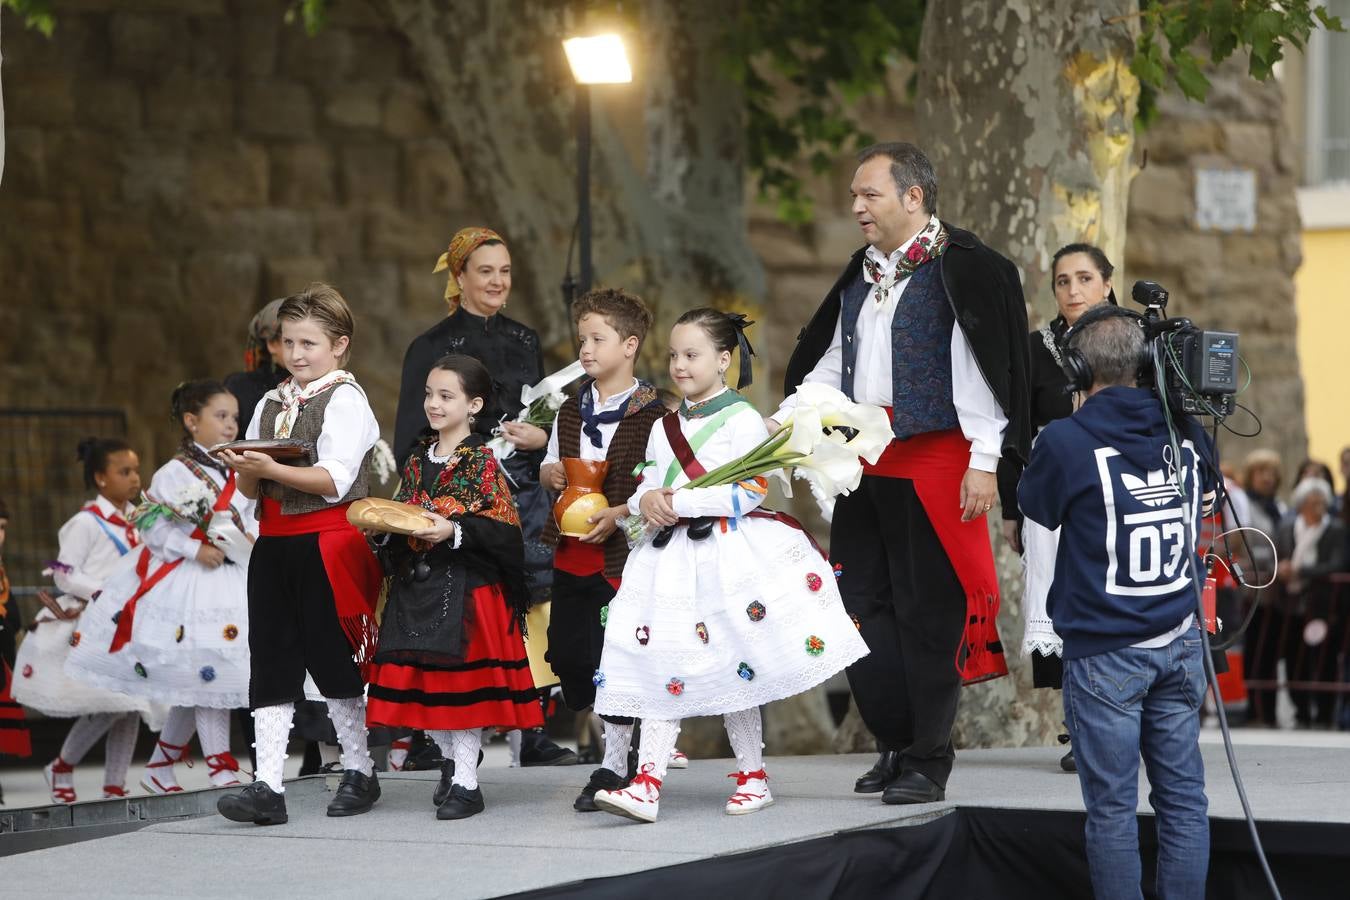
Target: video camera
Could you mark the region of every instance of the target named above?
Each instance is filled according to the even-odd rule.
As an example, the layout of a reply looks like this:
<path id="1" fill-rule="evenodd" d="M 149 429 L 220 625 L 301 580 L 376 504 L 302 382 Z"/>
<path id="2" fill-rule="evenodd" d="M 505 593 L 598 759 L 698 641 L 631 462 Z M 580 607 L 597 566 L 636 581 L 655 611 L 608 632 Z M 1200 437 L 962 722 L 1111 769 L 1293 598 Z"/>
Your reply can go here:
<path id="1" fill-rule="evenodd" d="M 1185 317 L 1166 317 L 1169 292 L 1156 282 L 1140 280 L 1132 286 L 1132 300 L 1145 308 L 1144 327 L 1152 363 L 1140 380 L 1140 386 L 1151 388 L 1175 411 L 1188 415 L 1206 415 L 1222 420 L 1235 411 L 1238 386 L 1238 334 L 1233 332 L 1202 330 Z M 1157 384 L 1159 372 L 1163 373 L 1163 384 Z"/>

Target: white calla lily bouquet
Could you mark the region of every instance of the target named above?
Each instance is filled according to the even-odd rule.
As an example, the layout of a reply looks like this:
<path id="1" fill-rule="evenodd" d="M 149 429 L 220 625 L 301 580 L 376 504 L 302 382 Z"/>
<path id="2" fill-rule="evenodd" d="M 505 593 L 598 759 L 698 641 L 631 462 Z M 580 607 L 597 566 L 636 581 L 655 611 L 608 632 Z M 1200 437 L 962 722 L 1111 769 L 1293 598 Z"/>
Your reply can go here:
<path id="1" fill-rule="evenodd" d="M 796 405 L 791 415 L 765 440 L 748 453 L 682 485 L 681 489 L 748 483 L 765 476 L 776 478 L 791 497 L 791 475 L 806 481 L 826 521 L 832 519 L 835 497 L 851 493 L 859 486 L 863 470 L 862 460 L 875 465 L 894 435 L 889 417 L 882 407 L 854 402 L 839 390 L 828 385 L 807 383 L 798 387 Z M 632 543 L 639 543 L 645 538 L 642 517 L 630 516 L 622 523 Z"/>
<path id="2" fill-rule="evenodd" d="M 548 376 L 536 385 L 523 387 L 521 393 L 523 409 L 514 421 L 546 428 L 555 422 L 558 412 L 568 398 L 562 389 L 585 373 L 579 359 L 563 369 Z M 507 459 L 515 453 L 516 448 L 502 433 L 499 425 L 494 436 L 486 444 L 499 461 Z"/>

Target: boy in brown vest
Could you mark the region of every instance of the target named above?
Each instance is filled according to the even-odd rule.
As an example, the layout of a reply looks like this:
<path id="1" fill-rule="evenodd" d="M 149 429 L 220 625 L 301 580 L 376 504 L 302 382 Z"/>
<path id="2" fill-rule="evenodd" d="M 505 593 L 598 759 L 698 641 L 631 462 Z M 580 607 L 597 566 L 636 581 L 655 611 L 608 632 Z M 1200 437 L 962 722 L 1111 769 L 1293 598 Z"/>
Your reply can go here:
<path id="1" fill-rule="evenodd" d="M 636 488 L 635 468 L 642 463 L 651 427 L 666 411 L 653 385 L 634 378 L 635 360 L 653 317 L 640 298 L 617 288 L 591 291 L 573 303 L 572 314 L 577 329 L 580 360 L 588 376 L 580 385 L 578 398 L 560 409 L 540 473 L 541 483 L 559 492 L 568 484 L 561 459 L 605 460 L 608 464 L 602 490 L 610 507 L 588 519 L 594 528 L 584 537 L 561 536 L 554 521 L 549 523 L 542 539 L 555 547 L 551 619 L 548 631 L 548 660 L 560 680 L 564 701 L 571 710 L 586 710 L 595 699 L 594 675 L 598 668 L 603 647 L 605 610 L 616 592 L 628 554 L 627 540 L 616 520 L 628 514 L 627 501 Z M 573 807 L 579 811 L 595 811 L 594 792 L 626 786 L 633 720 L 615 717 L 604 719 L 605 753 L 601 768 L 595 770 Z"/>

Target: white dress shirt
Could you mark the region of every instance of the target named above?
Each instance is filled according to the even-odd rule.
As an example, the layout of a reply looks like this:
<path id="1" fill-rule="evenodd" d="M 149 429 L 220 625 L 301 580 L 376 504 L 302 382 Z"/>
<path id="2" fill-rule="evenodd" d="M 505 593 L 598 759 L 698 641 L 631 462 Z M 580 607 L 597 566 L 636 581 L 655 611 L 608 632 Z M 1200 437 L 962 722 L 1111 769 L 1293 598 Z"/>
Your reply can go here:
<path id="1" fill-rule="evenodd" d="M 317 443 L 315 467 L 326 469 L 334 482 L 335 494 L 322 497 L 326 502 L 336 504 L 349 491 L 359 474 L 366 454 L 380 438 L 379 426 L 362 388 L 355 383 L 345 382 L 331 389 L 333 394 L 325 409 L 323 426 Z M 268 399 L 281 401 L 275 390 L 268 392 L 256 407 L 244 439 L 260 439 L 260 416 Z"/>
<path id="2" fill-rule="evenodd" d="M 968 340 L 958 321 L 953 325 L 951 343 L 953 399 L 962 433 L 971 443 L 970 468 L 995 473 L 1002 452 L 1003 434 L 1009 422 L 980 370 Z M 854 376 L 854 399 L 858 402 L 884 406 L 892 406 L 893 350 L 891 322 L 910 278 L 899 280 L 884 303 L 875 302 L 877 285 L 872 285 L 860 311 L 854 338 L 858 345 Z M 841 321 L 837 318 L 831 345 L 803 381 L 840 387 L 843 368 Z M 866 254 L 881 267 L 883 281 L 891 275 L 913 241 L 913 236 L 887 257 L 874 247 L 867 248 Z M 781 422 L 795 408 L 795 393 L 785 398 L 774 418 Z"/>
<path id="3" fill-rule="evenodd" d="M 64 593 L 86 600 L 102 588 L 104 582 L 116 567 L 122 556 L 100 521 L 91 513 L 82 510 L 62 525 L 58 538 L 59 543 L 58 560 L 63 566 L 70 567 L 71 571 L 64 571 L 62 567 L 53 566 L 53 579 L 58 589 Z M 117 515 L 128 521 L 135 504 L 128 503 L 125 508 L 119 509 L 102 495 L 98 495 L 92 503 L 106 516 Z M 122 542 L 124 547 L 128 546 L 121 526 L 107 525 Z M 139 551 L 128 547 L 128 552 L 134 553 Z"/>
<path id="4" fill-rule="evenodd" d="M 583 430 L 580 441 L 580 460 L 601 461 L 605 460 L 610 443 L 622 420 L 612 422 L 602 423 L 598 425 L 602 440 L 601 447 L 595 447 Z M 635 378 L 631 387 L 620 393 L 615 394 L 602 402 L 594 382 L 590 387 L 594 412 L 598 414 L 618 409 L 625 405 L 639 385 L 639 381 Z M 544 460 L 540 467 L 559 462 L 560 456 L 558 430 L 555 426 L 550 433 Z M 566 402 L 574 404 L 578 401 L 569 398 Z"/>

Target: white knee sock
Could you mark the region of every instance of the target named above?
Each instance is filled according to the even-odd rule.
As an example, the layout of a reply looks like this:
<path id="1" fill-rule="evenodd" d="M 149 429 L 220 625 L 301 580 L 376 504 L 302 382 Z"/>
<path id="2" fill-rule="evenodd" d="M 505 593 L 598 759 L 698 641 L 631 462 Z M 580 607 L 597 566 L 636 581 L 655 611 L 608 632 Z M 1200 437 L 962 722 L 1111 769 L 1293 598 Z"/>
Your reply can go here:
<path id="1" fill-rule="evenodd" d="M 506 737 L 510 755 L 509 767 L 521 767 L 522 733 L 520 729 L 513 729 L 507 733 Z"/>
<path id="2" fill-rule="evenodd" d="M 368 737 L 366 725 L 366 703 L 364 697 L 334 699 L 325 697 L 330 718 L 334 726 L 342 751 L 342 763 L 344 770 L 356 770 L 369 777 L 373 771 L 373 761 L 368 750 Z"/>
<path id="3" fill-rule="evenodd" d="M 724 714 L 724 723 L 730 743 L 737 759 L 739 772 L 756 772 L 763 769 L 762 717 L 758 707 Z"/>
<path id="4" fill-rule="evenodd" d="M 204 757 L 230 752 L 230 733 L 229 710 L 204 707 L 196 707 L 195 712 L 195 719 L 198 737 Z"/>
<path id="5" fill-rule="evenodd" d="M 255 727 L 255 750 L 257 762 L 257 780 L 264 782 L 273 792 L 284 793 L 284 764 L 295 707 L 292 702 L 255 709 L 252 713 Z"/>
<path id="6" fill-rule="evenodd" d="M 72 725 L 59 754 L 61 760 L 73 766 L 78 764 L 92 747 L 108 730 L 118 717 L 116 713 L 98 713 L 79 717 Z"/>
<path id="7" fill-rule="evenodd" d="M 628 758 L 634 727 L 633 723 L 619 724 L 602 719 L 604 750 L 602 766 L 625 778 L 628 774 Z"/>
<path id="8" fill-rule="evenodd" d="M 671 754 L 680 731 L 680 720 L 664 720 L 643 718 L 639 752 L 639 773 L 647 772 L 659 780 L 664 780 Z"/>
<path id="9" fill-rule="evenodd" d="M 446 759 L 453 760 L 455 765 L 452 782 L 471 790 L 478 788 L 477 768 L 478 764 L 478 755 L 482 745 L 482 729 L 472 729 L 470 730 L 430 730 L 425 733 L 437 744 Z"/>
<path id="10" fill-rule="evenodd" d="M 105 763 L 104 786 L 124 787 L 128 768 L 134 752 L 136 740 L 139 733 L 140 715 L 134 712 L 120 715 L 108 731 L 105 746 Z"/>

